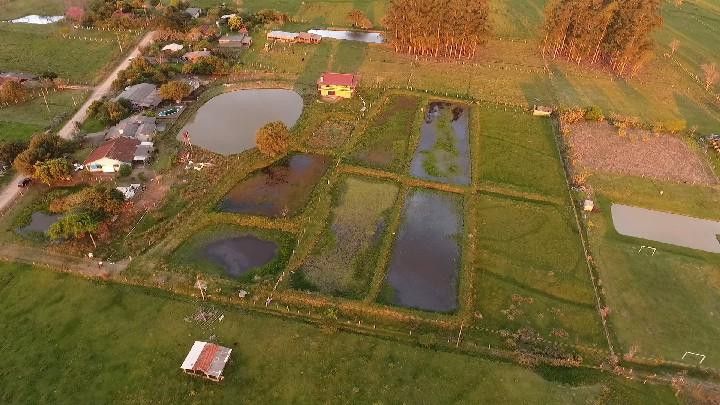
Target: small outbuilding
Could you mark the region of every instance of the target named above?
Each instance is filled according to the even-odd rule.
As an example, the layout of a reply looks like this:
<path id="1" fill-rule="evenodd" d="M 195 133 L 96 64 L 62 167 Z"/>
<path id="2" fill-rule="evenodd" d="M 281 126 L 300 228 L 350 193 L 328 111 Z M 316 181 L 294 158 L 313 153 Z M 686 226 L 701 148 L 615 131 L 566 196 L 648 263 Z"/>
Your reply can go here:
<path id="1" fill-rule="evenodd" d="M 322 38 L 323 37 L 319 35 L 306 32 L 301 32 L 297 34 L 296 42 L 301 43 L 313 44 L 317 44 L 321 42 Z"/>
<path id="2" fill-rule="evenodd" d="M 226 35 L 218 39 L 219 47 L 234 48 L 249 48 L 252 44 L 252 38 L 246 33 L 240 33 L 233 35 Z"/>
<path id="3" fill-rule="evenodd" d="M 232 349 L 211 343 L 199 341 L 195 341 L 188 354 L 180 367 L 185 373 L 202 377 L 215 381 L 221 381 L 224 377 L 222 374 L 231 354 Z"/>
<path id="4" fill-rule="evenodd" d="M 164 46 L 161 50 L 164 52 L 172 52 L 170 53 L 178 52 L 184 49 L 184 47 L 182 44 L 172 43 Z"/>
<path id="5" fill-rule="evenodd" d="M 205 49 L 203 49 L 205 50 L 188 52 L 183 55 L 182 58 L 183 59 L 189 62 L 194 62 L 201 58 L 207 57 L 211 56 L 211 52 Z"/>
<path id="6" fill-rule="evenodd" d="M 594 204 L 593 200 L 587 199 L 585 199 L 583 205 L 583 210 L 586 212 L 592 212 L 594 209 Z"/>
<path id="7" fill-rule="evenodd" d="M 193 7 L 189 7 L 184 10 L 186 14 L 190 15 L 193 19 L 196 19 L 200 17 L 202 13 L 202 9 L 201 8 Z"/>
<path id="8" fill-rule="evenodd" d="M 343 74 L 339 73 L 325 72 L 317 82 L 318 90 L 321 96 L 333 98 L 352 98 L 353 95 L 358 84 L 357 76 L 353 74 Z"/>
<path id="9" fill-rule="evenodd" d="M 554 110 L 550 107 L 542 106 L 536 104 L 533 108 L 533 115 L 536 116 L 550 116 Z"/>

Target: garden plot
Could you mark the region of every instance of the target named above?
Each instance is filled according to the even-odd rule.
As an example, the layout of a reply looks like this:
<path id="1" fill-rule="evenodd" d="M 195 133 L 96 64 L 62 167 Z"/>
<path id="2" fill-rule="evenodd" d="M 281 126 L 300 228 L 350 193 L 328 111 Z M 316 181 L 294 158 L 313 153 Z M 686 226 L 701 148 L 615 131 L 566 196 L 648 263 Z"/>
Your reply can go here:
<path id="1" fill-rule="evenodd" d="M 405 204 L 403 218 L 393 250 L 387 278 L 380 299 L 384 302 L 401 306 L 441 312 L 451 312 L 457 309 L 457 296 L 458 274 L 460 268 L 461 250 L 459 243 L 463 227 L 462 204 L 459 196 L 419 189 L 412 192 Z"/>
<path id="2" fill-rule="evenodd" d="M 383 109 L 372 121 L 356 147 L 350 160 L 359 164 L 375 168 L 395 171 L 399 171 L 403 166 L 407 152 L 409 138 L 413 131 L 413 124 L 420 101 L 418 97 L 402 95 L 396 95 L 389 98 Z"/>
<path id="3" fill-rule="evenodd" d="M 465 185 L 470 184 L 469 114 L 469 109 L 465 106 L 441 102 L 434 102 L 428 105 L 424 123 L 421 129 L 421 139 L 411 163 L 410 171 L 413 176 L 428 180 Z"/>
<path id="4" fill-rule="evenodd" d="M 377 250 L 382 240 L 382 236 L 387 225 L 387 216 L 398 193 L 398 186 L 392 183 L 369 181 L 349 176 L 342 185 L 332 213 L 331 224 L 318 244 L 316 250 L 303 267 L 305 280 L 318 290 L 327 293 L 361 298 L 367 290 L 379 255 Z"/>
<path id="5" fill-rule="evenodd" d="M 619 136 L 616 128 L 607 123 L 579 122 L 568 127 L 570 134 L 567 138 L 570 148 L 570 156 L 576 170 L 598 171 L 626 175 L 652 178 L 658 180 L 705 185 L 717 184 L 717 179 L 710 169 L 706 161 L 690 148 L 681 137 L 667 134 L 654 134 L 650 131 L 637 129 L 628 129 L 626 135 Z"/>
<path id="6" fill-rule="evenodd" d="M 227 212 L 275 217 L 295 216 L 305 207 L 316 184 L 327 170 L 329 163 L 329 158 L 324 156 L 305 154 L 298 154 L 286 158 L 268 167 L 254 173 L 234 187 L 225 197 L 220 206 L 221 211 Z"/>
<path id="7" fill-rule="evenodd" d="M 482 195 L 473 200 L 473 211 L 477 218 L 478 228 L 477 233 L 475 306 L 487 328 L 515 330 L 528 328 L 547 338 L 575 343 L 603 345 L 603 334 L 591 282 L 578 233 L 573 223 L 571 209 L 547 204 L 522 202 L 506 198 Z"/>
<path id="8" fill-rule="evenodd" d="M 351 122 L 335 119 L 331 119 L 321 123 L 318 129 L 312 133 L 307 141 L 307 145 L 314 148 L 332 148 L 330 149 L 341 148 L 349 139 L 355 126 Z"/>
<path id="9" fill-rule="evenodd" d="M 172 255 L 171 260 L 177 267 L 196 272 L 207 273 L 244 281 L 249 281 L 255 278 L 274 274 L 280 271 L 286 264 L 293 246 L 293 239 L 287 234 L 281 232 L 247 229 L 229 225 L 222 225 L 205 228 L 195 234 L 181 245 Z"/>

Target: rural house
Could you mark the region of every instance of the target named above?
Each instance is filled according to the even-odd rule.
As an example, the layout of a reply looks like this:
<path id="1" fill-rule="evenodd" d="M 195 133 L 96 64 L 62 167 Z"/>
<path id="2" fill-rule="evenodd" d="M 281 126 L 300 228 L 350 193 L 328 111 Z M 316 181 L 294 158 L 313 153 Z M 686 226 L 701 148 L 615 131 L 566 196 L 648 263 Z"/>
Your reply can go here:
<path id="1" fill-rule="evenodd" d="M 153 117 L 149 117 L 138 114 L 127 118 L 121 121 L 117 124 L 109 129 L 105 137 L 107 139 L 112 139 L 122 137 L 133 138 L 143 142 L 152 141 L 157 131 L 156 119 Z"/>
<path id="2" fill-rule="evenodd" d="M 222 374 L 225 367 L 231 355 L 232 349 L 214 344 L 200 341 L 195 341 L 188 354 L 182 364 L 181 369 L 186 373 L 203 377 L 215 381 L 220 381 L 224 378 Z"/>
<path id="3" fill-rule="evenodd" d="M 204 49 L 200 51 L 194 51 L 185 53 L 182 57 L 183 60 L 190 62 L 194 62 L 199 59 L 202 58 L 211 56 L 211 52 L 205 49 Z"/>
<path id="4" fill-rule="evenodd" d="M 121 166 L 124 164 L 130 165 L 136 162 L 143 163 L 148 161 L 152 152 L 152 143 L 148 142 L 142 142 L 136 139 L 124 137 L 119 137 L 106 142 L 93 151 L 83 163 L 89 172 L 94 172 L 113 173 L 119 171 Z"/>
<path id="5" fill-rule="evenodd" d="M 268 41 L 273 41 L 291 43 L 295 42 L 299 34 L 290 32 L 278 31 L 269 31 L 266 37 Z"/>
<path id="6" fill-rule="evenodd" d="M 114 99 L 116 100 L 123 99 L 130 101 L 134 108 L 139 109 L 158 106 L 162 100 L 157 86 L 150 83 L 141 83 L 132 86 L 126 87 L 124 91 Z"/>
<path id="7" fill-rule="evenodd" d="M 319 35 L 306 32 L 299 32 L 295 41 L 299 43 L 316 44 L 320 43 L 323 37 Z"/>
<path id="8" fill-rule="evenodd" d="M 241 33 L 233 35 L 226 35 L 218 39 L 219 46 L 229 48 L 249 48 L 252 44 L 252 38 L 246 33 Z"/>
<path id="9" fill-rule="evenodd" d="M 321 96 L 335 98 L 350 98 L 352 97 L 357 86 L 357 76 L 353 74 L 346 74 L 326 72 L 320 78 L 317 82 L 319 92 Z"/>

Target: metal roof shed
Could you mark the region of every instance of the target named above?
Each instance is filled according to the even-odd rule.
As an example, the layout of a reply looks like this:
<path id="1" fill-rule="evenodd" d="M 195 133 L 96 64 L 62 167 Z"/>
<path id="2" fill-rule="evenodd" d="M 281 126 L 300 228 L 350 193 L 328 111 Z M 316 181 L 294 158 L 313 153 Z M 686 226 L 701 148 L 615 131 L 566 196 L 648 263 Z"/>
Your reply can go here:
<path id="1" fill-rule="evenodd" d="M 211 343 L 199 341 L 195 341 L 188 354 L 182 364 L 181 369 L 186 373 L 203 377 L 215 381 L 221 381 L 224 377 L 222 373 L 230 357 L 232 349 L 221 346 Z"/>

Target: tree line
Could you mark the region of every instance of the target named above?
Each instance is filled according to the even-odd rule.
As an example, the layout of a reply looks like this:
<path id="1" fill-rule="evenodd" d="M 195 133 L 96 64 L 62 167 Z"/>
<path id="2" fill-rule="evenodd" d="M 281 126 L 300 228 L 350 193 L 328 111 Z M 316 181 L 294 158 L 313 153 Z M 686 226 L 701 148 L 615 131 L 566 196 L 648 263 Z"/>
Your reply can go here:
<path id="1" fill-rule="evenodd" d="M 653 55 L 652 32 L 664 23 L 660 13 L 661 0 L 556 0 L 548 4 L 544 29 L 543 55 L 553 58 L 564 58 L 575 63 L 594 66 L 605 66 L 620 76 L 634 75 Z"/>
<path id="2" fill-rule="evenodd" d="M 392 0 L 388 8 L 384 23 L 387 29 L 386 33 L 388 42 L 398 52 L 421 56 L 456 58 L 473 58 L 484 41 L 489 31 L 489 9 L 487 0 Z"/>

